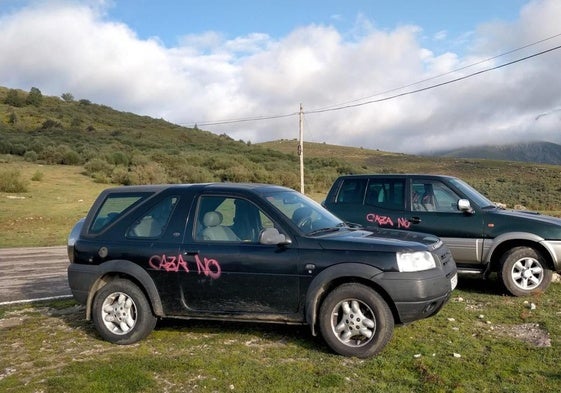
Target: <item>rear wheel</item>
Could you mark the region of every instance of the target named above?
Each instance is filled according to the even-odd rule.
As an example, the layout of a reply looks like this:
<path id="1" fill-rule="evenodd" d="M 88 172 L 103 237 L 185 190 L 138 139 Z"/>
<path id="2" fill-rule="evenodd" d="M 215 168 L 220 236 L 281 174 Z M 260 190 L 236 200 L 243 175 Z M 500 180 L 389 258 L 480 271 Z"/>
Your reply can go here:
<path id="1" fill-rule="evenodd" d="M 153 313 L 145 295 L 135 284 L 127 280 L 117 279 L 110 282 L 99 290 L 94 297 L 92 308 L 92 316 L 94 325 L 99 333 L 104 339 L 113 343 L 122 344 L 132 344 L 148 336 L 155 326 L 157 320 Z"/>
<path id="2" fill-rule="evenodd" d="M 499 274 L 499 278 L 508 292 L 515 296 L 526 296 L 545 291 L 551 283 L 553 271 L 547 267 L 547 263 L 542 254 L 533 248 L 532 247 L 516 247 L 509 250 L 502 256 Z"/>
<path id="3" fill-rule="evenodd" d="M 322 336 L 331 349 L 342 355 L 363 358 L 371 357 L 379 353 L 387 344 L 392 337 L 394 325 L 393 315 L 387 304 L 379 294 L 369 287 L 359 284 L 350 283 L 339 286 L 328 295 L 321 306 L 319 319 Z"/>

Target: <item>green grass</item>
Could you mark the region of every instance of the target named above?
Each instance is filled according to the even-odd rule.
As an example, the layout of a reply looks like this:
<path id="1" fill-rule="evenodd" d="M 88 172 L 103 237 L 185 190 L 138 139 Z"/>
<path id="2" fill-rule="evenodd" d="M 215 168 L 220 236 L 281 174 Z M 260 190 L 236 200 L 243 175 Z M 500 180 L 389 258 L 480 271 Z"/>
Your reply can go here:
<path id="1" fill-rule="evenodd" d="M 397 328 L 388 346 L 378 357 L 366 360 L 334 356 L 319 337 L 312 337 L 307 327 L 276 325 L 164 320 L 148 338 L 132 346 L 119 346 L 100 340 L 90 322 L 84 321 L 83 308 L 68 300 L 0 308 L 0 391 L 5 392 L 171 392 L 207 391 L 272 392 L 536 392 L 557 391 L 561 380 L 559 369 L 561 330 L 558 320 L 561 313 L 561 284 L 556 283 L 544 294 L 530 298 L 516 298 L 503 296 L 492 288 L 497 282 L 466 279 L 461 282 L 452 299 L 437 316 Z M 508 334 L 509 330 L 523 324 L 538 324 L 550 341 L 550 346 L 540 347 Z M 530 310 L 529 302 L 537 306 Z"/>
<path id="2" fill-rule="evenodd" d="M 0 192 L 0 226 L 2 230 L 0 236 L 0 247 L 44 246 L 57 245 L 64 245 L 69 232 L 77 220 L 85 215 L 100 191 L 110 185 L 95 183 L 87 177 L 81 174 L 82 168 L 75 166 L 57 166 L 41 165 L 19 161 L 0 164 L 0 169 L 14 170 L 19 172 L 21 179 L 27 182 L 27 191 L 18 193 L 6 193 Z M 40 180 L 33 180 L 38 170 L 42 174 Z"/>

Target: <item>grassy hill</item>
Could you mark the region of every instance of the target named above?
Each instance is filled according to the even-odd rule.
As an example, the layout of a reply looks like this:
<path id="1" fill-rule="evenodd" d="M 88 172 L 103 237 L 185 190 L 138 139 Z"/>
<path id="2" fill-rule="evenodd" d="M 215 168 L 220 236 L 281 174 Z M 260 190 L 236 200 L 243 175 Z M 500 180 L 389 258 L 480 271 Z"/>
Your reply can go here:
<path id="1" fill-rule="evenodd" d="M 20 100 L 13 103 L 14 90 L 0 87 L 0 227 L 12 229 L 0 234 L 0 246 L 63 244 L 66 236 L 75 220 L 84 214 L 100 189 L 117 184 L 177 183 L 220 181 L 276 183 L 296 189 L 300 186 L 299 163 L 296 140 L 281 140 L 258 144 L 234 140 L 226 135 L 218 135 L 194 128 L 181 127 L 166 121 L 114 110 L 88 101 L 42 96 L 40 102 L 26 100 L 31 92 L 15 91 Z M 561 166 L 508 161 L 417 156 L 366 149 L 304 142 L 306 193 L 321 201 L 336 176 L 350 173 L 432 173 L 453 175 L 464 179 L 495 201 L 557 215 L 561 208 Z"/>

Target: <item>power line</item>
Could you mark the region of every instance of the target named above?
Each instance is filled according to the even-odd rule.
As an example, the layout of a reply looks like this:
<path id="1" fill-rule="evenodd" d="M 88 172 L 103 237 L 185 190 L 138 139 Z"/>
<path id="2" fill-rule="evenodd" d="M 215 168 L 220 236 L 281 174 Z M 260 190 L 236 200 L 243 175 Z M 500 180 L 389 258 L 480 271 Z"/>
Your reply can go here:
<path id="1" fill-rule="evenodd" d="M 308 114 L 323 113 L 333 111 L 337 111 L 385 101 L 433 89 L 460 81 L 485 73 L 495 70 L 517 63 L 554 51 L 560 49 L 561 45 L 493 67 L 482 70 L 444 82 L 394 95 L 378 99 L 365 101 L 355 104 L 352 103 L 403 89 L 445 76 L 495 59 L 527 48 L 554 38 L 561 36 L 561 33 L 549 37 L 500 54 L 457 69 L 412 83 L 401 87 L 392 89 L 366 97 L 331 106 L 304 112 Z M 267 115 L 243 118 L 214 121 L 190 123 L 199 126 L 208 126 L 229 124 L 246 122 L 268 120 L 298 116 L 300 112 L 293 112 L 291 113 L 275 115 Z"/>
<path id="2" fill-rule="evenodd" d="M 344 105 L 382 95 L 397 91 L 423 83 L 433 80 L 479 65 L 496 59 L 522 50 L 561 36 L 561 32 L 557 34 L 537 41 L 502 53 L 459 68 L 415 82 L 399 87 L 391 89 L 368 96 L 337 104 L 328 106 L 324 108 L 318 108 L 317 110 L 325 109 Z"/>
<path id="3" fill-rule="evenodd" d="M 426 87 L 406 92 L 383 98 L 375 100 L 372 100 L 361 103 L 349 105 L 345 105 L 328 109 L 308 111 L 307 114 L 320 113 L 345 109 L 381 102 L 429 90 L 466 79 L 501 68 L 536 57 L 555 50 L 561 49 L 561 45 L 519 59 L 486 69 L 482 70 L 460 77 L 447 81 Z"/>

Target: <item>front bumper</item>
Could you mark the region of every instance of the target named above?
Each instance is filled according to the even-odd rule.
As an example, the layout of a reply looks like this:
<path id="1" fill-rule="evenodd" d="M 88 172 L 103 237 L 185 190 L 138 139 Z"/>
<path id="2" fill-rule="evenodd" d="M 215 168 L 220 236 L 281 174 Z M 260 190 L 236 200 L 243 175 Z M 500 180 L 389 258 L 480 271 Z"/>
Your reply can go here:
<path id="1" fill-rule="evenodd" d="M 402 323 L 407 323 L 426 318 L 436 314 L 447 302 L 450 298 L 451 294 L 457 283 L 457 273 L 455 268 L 451 271 L 446 273 L 438 269 L 424 272 L 404 273 L 393 272 L 381 274 L 374 279 L 379 285 L 383 287 L 393 301 L 397 315 L 397 322 Z"/>

